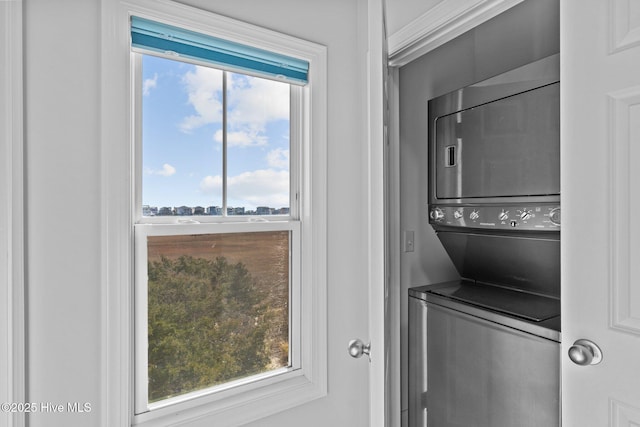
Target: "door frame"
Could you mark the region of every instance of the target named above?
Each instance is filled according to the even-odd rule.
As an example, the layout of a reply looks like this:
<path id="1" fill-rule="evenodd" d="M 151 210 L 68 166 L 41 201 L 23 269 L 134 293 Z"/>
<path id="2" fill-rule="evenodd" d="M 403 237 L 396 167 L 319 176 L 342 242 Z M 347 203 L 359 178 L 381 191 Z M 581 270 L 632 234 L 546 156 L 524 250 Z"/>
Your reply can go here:
<path id="1" fill-rule="evenodd" d="M 367 133 L 366 182 L 368 190 L 367 197 L 367 232 L 368 292 L 368 324 L 371 347 L 369 377 L 369 426 L 374 427 L 384 427 L 394 425 L 390 420 L 390 403 L 387 389 L 386 368 L 387 354 L 386 350 L 388 336 L 385 317 L 387 301 L 385 297 L 386 287 L 389 283 L 386 279 L 385 222 L 385 168 L 386 122 L 385 107 L 386 59 L 384 21 L 384 0 L 368 0 L 367 9 L 368 13 L 367 34 L 368 51 L 367 60 L 367 84 L 366 88 L 367 104 Z"/>
<path id="2" fill-rule="evenodd" d="M 24 189 L 23 70 L 23 43 L 22 38 L 23 4 L 22 0 L 0 1 L 0 20 L 3 30 L 0 31 L 0 45 L 3 53 L 0 57 L 0 127 L 0 160 L 2 164 L 0 175 L 0 255 L 0 306 L 4 314 L 0 322 L 0 377 L 5 378 L 0 389 L 0 402 L 26 402 L 25 385 L 25 332 L 24 239 Z M 0 419 L 0 427 L 16 427 L 25 425 L 25 411 L 12 412 L 3 410 Z"/>

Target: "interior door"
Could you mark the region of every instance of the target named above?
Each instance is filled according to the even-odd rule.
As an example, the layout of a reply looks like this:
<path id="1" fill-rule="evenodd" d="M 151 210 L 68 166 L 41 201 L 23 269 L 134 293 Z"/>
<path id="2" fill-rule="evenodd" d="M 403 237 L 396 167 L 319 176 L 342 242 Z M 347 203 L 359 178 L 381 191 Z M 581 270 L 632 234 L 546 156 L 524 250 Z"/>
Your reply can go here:
<path id="1" fill-rule="evenodd" d="M 562 0 L 561 5 L 561 105 L 562 149 L 561 153 L 563 222 L 562 227 L 562 414 L 564 426 L 623 426 L 640 425 L 640 264 L 640 228 L 634 217 L 640 208 L 640 57 L 640 2 L 625 0 L 594 1 Z M 589 339 L 602 350 L 602 362 L 589 365 L 590 353 L 587 346 L 573 346 L 577 339 Z M 586 366 L 580 366 L 568 358 L 569 351 Z"/>

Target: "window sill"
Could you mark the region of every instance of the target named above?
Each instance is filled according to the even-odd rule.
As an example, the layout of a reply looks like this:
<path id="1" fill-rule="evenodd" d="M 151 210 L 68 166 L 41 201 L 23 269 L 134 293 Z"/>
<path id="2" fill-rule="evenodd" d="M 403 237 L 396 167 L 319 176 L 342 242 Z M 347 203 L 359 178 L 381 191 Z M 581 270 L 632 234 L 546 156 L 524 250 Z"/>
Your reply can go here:
<path id="1" fill-rule="evenodd" d="M 260 377 L 229 384 L 224 386 L 182 396 L 175 400 L 152 405 L 150 411 L 135 416 L 131 425 L 148 427 L 157 426 L 167 426 L 168 419 L 173 426 L 197 420 L 213 422 L 217 425 L 238 426 L 314 400 L 326 396 L 326 389 L 324 381 L 311 381 L 302 370 L 291 370 L 283 369 Z"/>

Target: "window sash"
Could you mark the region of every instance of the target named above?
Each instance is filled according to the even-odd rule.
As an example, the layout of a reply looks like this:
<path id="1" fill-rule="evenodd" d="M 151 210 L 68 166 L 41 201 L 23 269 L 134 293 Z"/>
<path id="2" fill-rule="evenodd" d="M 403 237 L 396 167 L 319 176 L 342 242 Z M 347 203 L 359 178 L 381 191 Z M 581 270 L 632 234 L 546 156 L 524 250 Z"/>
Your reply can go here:
<path id="1" fill-rule="evenodd" d="M 294 373 L 301 369 L 301 310 L 301 225 L 299 221 L 264 222 L 213 224 L 135 224 L 134 229 L 135 264 L 134 293 L 135 304 L 134 325 L 134 350 L 135 356 L 134 369 L 135 373 L 134 390 L 135 397 L 134 408 L 136 415 L 152 412 L 162 415 L 167 410 L 173 411 L 180 410 L 205 402 L 213 402 L 242 391 L 247 391 L 270 385 L 280 380 L 283 374 Z M 190 235 L 265 232 L 270 231 L 290 231 L 289 266 L 289 367 L 282 368 L 258 374 L 151 403 L 148 400 L 148 264 L 147 237 L 156 236 Z"/>
<path id="2" fill-rule="evenodd" d="M 289 215 L 258 216 L 263 220 L 272 221 L 270 220 L 281 221 L 285 219 L 300 219 L 300 187 L 302 170 L 300 164 L 302 154 L 300 148 L 304 130 L 301 126 L 302 121 L 304 89 L 299 86 L 292 86 L 290 88 L 290 115 L 289 154 L 290 158 L 289 171 Z M 228 215 L 226 209 L 227 205 L 226 196 L 226 164 L 227 160 L 225 152 L 223 156 L 223 178 L 225 182 L 223 186 L 223 214 L 219 216 L 200 215 L 175 217 L 167 216 L 145 217 L 142 213 L 142 173 L 143 167 L 142 126 L 138 125 L 133 128 L 135 133 L 134 162 L 135 179 L 134 196 L 134 222 L 151 224 L 196 222 L 205 223 L 245 222 L 258 215 Z M 142 105 L 143 101 L 142 86 L 142 55 L 149 52 L 131 52 L 131 58 L 134 89 L 132 95 L 134 123 L 142 123 Z M 180 59 L 171 58 L 173 60 L 180 61 Z"/>

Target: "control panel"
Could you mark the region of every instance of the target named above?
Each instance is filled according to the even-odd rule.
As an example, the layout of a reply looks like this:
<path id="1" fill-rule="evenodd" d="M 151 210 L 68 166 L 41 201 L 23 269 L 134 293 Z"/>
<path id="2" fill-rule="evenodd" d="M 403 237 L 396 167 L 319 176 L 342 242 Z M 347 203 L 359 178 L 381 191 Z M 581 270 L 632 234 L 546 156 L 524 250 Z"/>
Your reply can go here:
<path id="1" fill-rule="evenodd" d="M 484 205 L 480 206 L 431 206 L 429 214 L 430 223 L 449 226 L 488 229 L 494 229 L 559 231 L 561 222 L 561 211 L 559 205 L 529 205 L 507 206 L 491 206 Z"/>

